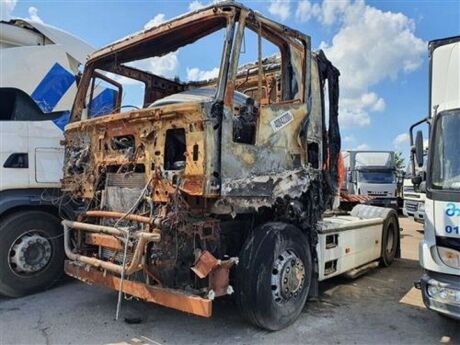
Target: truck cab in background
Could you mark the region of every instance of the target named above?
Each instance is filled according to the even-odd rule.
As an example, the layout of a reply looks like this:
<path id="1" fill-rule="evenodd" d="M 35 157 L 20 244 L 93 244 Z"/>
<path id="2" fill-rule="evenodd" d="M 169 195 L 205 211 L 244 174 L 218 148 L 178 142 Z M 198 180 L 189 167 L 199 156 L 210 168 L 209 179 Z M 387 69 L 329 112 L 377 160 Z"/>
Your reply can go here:
<path id="1" fill-rule="evenodd" d="M 419 176 L 423 179 L 425 179 L 426 173 L 426 163 L 421 169 L 416 169 L 416 173 L 413 177 L 411 170 L 412 170 L 411 165 L 408 165 L 405 176 L 404 176 L 402 192 L 403 200 L 403 206 L 402 211 L 405 217 L 412 217 L 416 222 L 424 224 L 425 214 L 426 184 L 414 186 L 412 180 L 414 176 Z"/>
<path id="2" fill-rule="evenodd" d="M 419 130 L 414 140 L 414 127 L 427 123 L 429 131 L 429 145 L 427 166 L 424 239 L 420 242 L 420 263 L 426 272 L 416 286 L 421 288 L 424 304 L 430 309 L 442 314 L 453 318 L 460 319 L 460 157 L 458 150 L 460 143 L 460 36 L 432 41 L 429 43 L 430 65 L 430 75 L 429 114 L 427 118 L 416 123 L 411 127 L 410 134 L 412 148 L 411 155 L 412 170 L 414 174 L 417 166 L 422 168 L 424 161 L 424 145 L 423 132 Z M 425 182 L 422 177 L 416 175 L 413 179 L 414 185 L 419 186 Z"/>
<path id="3" fill-rule="evenodd" d="M 343 159 L 346 172 L 346 179 L 345 183 L 348 194 L 368 196 L 373 198 L 367 203 L 377 206 L 390 207 L 396 209 L 398 206 L 398 183 L 397 172 L 395 162 L 395 153 L 392 151 L 345 151 L 343 154 Z"/>
<path id="4" fill-rule="evenodd" d="M 29 20 L 0 21 L 0 59 L 2 63 L 0 86 L 0 294 L 12 297 L 20 296 L 47 288 L 59 278 L 63 271 L 64 250 L 62 239 L 61 216 L 71 217 L 72 211 L 69 201 L 61 198 L 60 181 L 62 177 L 63 151 L 61 144 L 64 127 L 67 123 L 76 92 L 80 66 L 93 49 L 87 44 L 73 36 L 56 28 Z"/>

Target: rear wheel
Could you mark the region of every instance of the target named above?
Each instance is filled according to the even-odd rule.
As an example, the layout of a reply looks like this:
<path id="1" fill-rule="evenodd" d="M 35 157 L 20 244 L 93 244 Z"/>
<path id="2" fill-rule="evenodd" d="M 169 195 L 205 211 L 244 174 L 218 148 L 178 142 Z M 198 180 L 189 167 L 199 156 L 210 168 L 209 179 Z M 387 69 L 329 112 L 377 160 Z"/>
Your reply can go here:
<path id="1" fill-rule="evenodd" d="M 270 330 L 279 330 L 286 327 L 295 321 L 301 312 L 307 298 L 311 283 L 312 269 L 312 262 L 309 243 L 307 237 L 297 228 L 291 225 L 282 223 L 268 223 L 255 230 L 254 234 L 247 239 L 240 255 L 240 261 L 237 267 L 236 295 L 237 303 L 244 317 L 256 326 Z"/>
<path id="2" fill-rule="evenodd" d="M 58 218 L 48 213 L 40 211 L 24 211 L 10 215 L 1 222 L 0 227 L 0 294 L 12 297 L 22 296 L 48 288 L 59 279 L 63 271 L 64 252 L 62 235 L 63 231 Z"/>
<path id="3" fill-rule="evenodd" d="M 391 265 L 394 260 L 395 259 L 399 244 L 399 228 L 398 224 L 397 215 L 395 211 L 390 211 L 384 221 L 382 235 L 382 255 L 380 261 L 380 266 L 387 267 Z"/>

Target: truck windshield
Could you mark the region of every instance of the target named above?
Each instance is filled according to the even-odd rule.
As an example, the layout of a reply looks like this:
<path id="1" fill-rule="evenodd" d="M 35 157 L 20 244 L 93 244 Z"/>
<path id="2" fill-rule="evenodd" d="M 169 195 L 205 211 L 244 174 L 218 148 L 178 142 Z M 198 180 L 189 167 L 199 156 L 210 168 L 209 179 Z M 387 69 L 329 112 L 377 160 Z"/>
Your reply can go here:
<path id="1" fill-rule="evenodd" d="M 388 184 L 395 183 L 395 176 L 392 171 L 360 171 L 359 174 L 359 178 L 360 182 L 366 183 L 381 184 Z"/>
<path id="2" fill-rule="evenodd" d="M 460 190 L 460 155 L 458 151 L 460 147 L 460 109 L 441 113 L 438 117 L 433 138 L 432 167 L 432 187 L 437 189 Z"/>

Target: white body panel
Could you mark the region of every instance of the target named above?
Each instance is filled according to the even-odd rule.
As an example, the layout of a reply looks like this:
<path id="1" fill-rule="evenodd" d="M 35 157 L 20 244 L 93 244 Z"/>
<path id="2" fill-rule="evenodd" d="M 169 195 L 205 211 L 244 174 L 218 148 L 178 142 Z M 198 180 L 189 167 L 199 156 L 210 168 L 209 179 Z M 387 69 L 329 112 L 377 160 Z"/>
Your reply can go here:
<path id="1" fill-rule="evenodd" d="M 420 244 L 420 263 L 422 267 L 429 271 L 438 272 L 451 275 L 460 276 L 460 270 L 445 265 L 440 258 L 436 245 L 436 236 L 448 238 L 454 238 L 460 240 L 460 202 L 434 200 L 427 198 L 425 201 L 425 213 L 426 213 L 424 237 Z M 431 116 L 434 120 L 438 113 L 448 110 L 460 108 L 460 41 L 457 41 L 436 47 L 432 52 L 431 63 Z M 431 142 L 428 148 L 433 149 Z"/>
<path id="2" fill-rule="evenodd" d="M 0 88 L 12 88 L 21 90 L 31 97 L 44 113 L 57 112 L 64 112 L 61 122 L 48 120 L 40 121 L 0 121 L 0 191 L 18 189 L 43 188 L 59 188 L 62 176 L 63 152 L 60 142 L 63 138 L 63 127 L 72 106 L 77 89 L 75 77 L 78 73 L 78 67 L 84 63 L 92 48 L 84 42 L 65 32 L 47 25 L 25 20 L 16 20 L 8 22 L 0 22 L 0 59 L 2 63 L 2 76 L 0 80 Z M 28 168 L 3 168 L 4 162 L 12 153 L 28 153 Z"/>
<path id="3" fill-rule="evenodd" d="M 411 179 L 404 179 L 403 186 L 403 193 L 404 205 L 402 210 L 403 214 L 407 217 L 412 217 L 419 222 L 423 222 L 425 218 L 425 204 L 426 194 L 422 193 L 416 192 L 412 183 Z"/>
<path id="4" fill-rule="evenodd" d="M 396 194 L 397 184 L 395 183 L 382 184 L 361 182 L 359 178 L 356 185 L 360 195 L 367 195 L 376 197 L 380 197 L 395 198 Z"/>
<path id="5" fill-rule="evenodd" d="M 437 48 L 433 51 L 432 62 L 432 81 L 431 94 L 432 116 L 444 110 L 460 108 L 460 42 L 449 44 Z"/>
<path id="6" fill-rule="evenodd" d="M 319 281 L 324 280 L 342 274 L 371 262 L 377 260 L 381 257 L 381 247 L 383 223 L 384 220 L 380 218 L 370 219 L 362 219 L 351 216 L 338 216 L 324 219 L 320 225 L 321 230 L 319 231 L 317 248 L 319 272 Z M 332 237 L 336 245 L 327 244 L 328 240 Z M 330 271 L 325 267 L 335 267 Z"/>
<path id="7" fill-rule="evenodd" d="M 429 271 L 440 272 L 452 275 L 460 276 L 460 272 L 458 269 L 452 268 L 444 264 L 440 258 L 436 246 L 435 234 L 437 233 L 441 235 L 444 230 L 442 226 L 446 224 L 459 225 L 459 218 L 455 219 L 446 219 L 443 214 L 446 209 L 437 205 L 446 203 L 438 201 L 435 201 L 427 198 L 425 202 L 425 212 L 426 214 L 424 232 L 424 239 L 420 242 L 419 255 L 420 265 L 425 269 Z"/>
<path id="8" fill-rule="evenodd" d="M 60 145 L 60 141 L 63 138 L 62 131 L 51 121 L 30 122 L 26 121 L 10 121 L 8 122 L 0 122 L 0 131 L 1 135 L 0 144 L 0 162 L 2 162 L 0 169 L 0 190 L 32 188 L 59 188 L 62 175 L 63 153 L 63 149 Z M 28 153 L 28 169 L 4 168 L 3 164 L 9 156 L 14 153 Z"/>

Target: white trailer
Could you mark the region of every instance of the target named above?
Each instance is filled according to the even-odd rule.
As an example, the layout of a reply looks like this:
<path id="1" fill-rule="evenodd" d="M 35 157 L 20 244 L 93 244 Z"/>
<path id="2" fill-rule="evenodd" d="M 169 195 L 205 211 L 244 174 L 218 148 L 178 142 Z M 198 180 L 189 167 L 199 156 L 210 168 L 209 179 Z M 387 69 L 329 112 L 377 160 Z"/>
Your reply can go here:
<path id="1" fill-rule="evenodd" d="M 60 198 L 60 181 L 62 177 L 63 149 L 60 143 L 63 138 L 63 130 L 68 121 L 71 108 L 77 89 L 80 66 L 93 49 L 83 41 L 54 27 L 28 20 L 18 19 L 0 23 L 0 59 L 2 66 L 0 82 L 0 293 L 12 297 L 20 296 L 49 287 L 60 277 L 63 271 L 64 254 L 60 216 L 71 217 L 72 209 L 69 203 Z"/>

